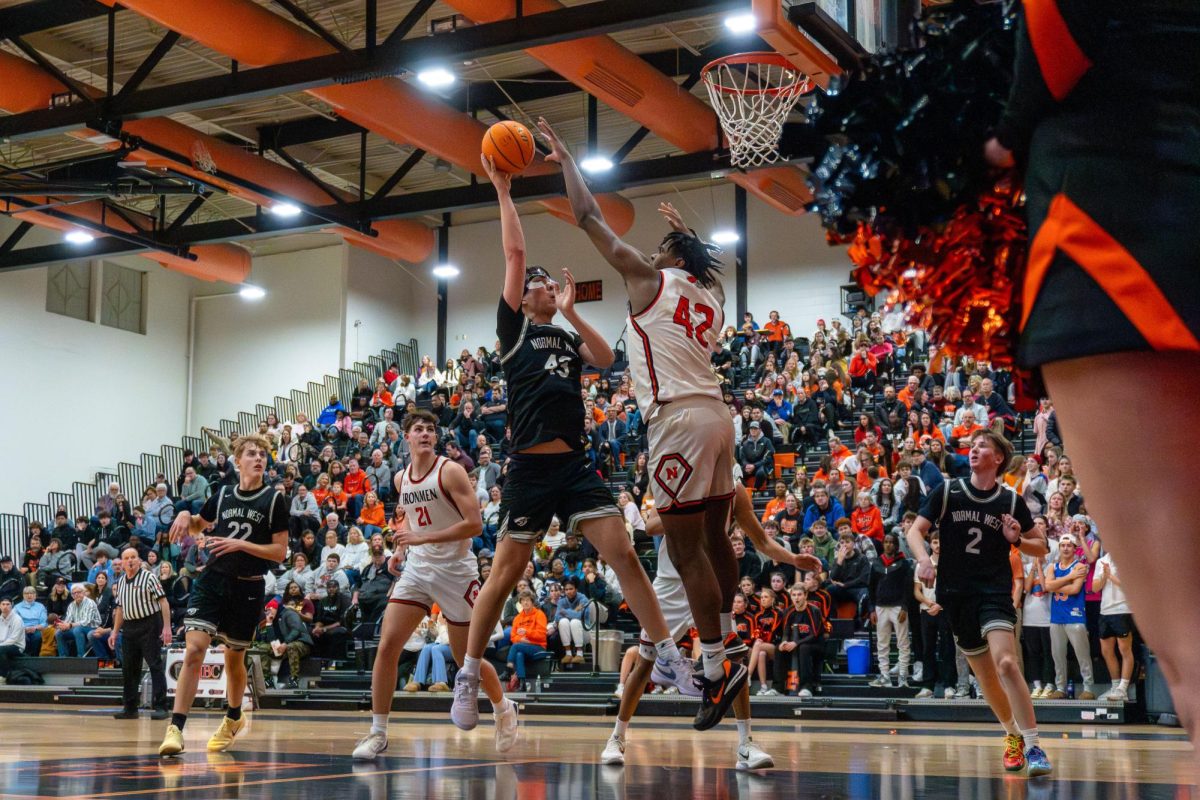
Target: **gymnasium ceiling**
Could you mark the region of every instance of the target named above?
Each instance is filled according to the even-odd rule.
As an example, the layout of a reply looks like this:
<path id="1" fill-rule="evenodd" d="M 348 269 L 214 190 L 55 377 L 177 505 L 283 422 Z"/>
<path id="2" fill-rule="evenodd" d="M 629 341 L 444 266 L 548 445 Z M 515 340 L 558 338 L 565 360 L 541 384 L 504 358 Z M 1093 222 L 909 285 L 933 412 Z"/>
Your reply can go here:
<path id="1" fill-rule="evenodd" d="M 109 90 L 110 58 L 113 91 L 119 93 L 128 82 L 141 80 L 129 93 L 133 107 L 142 102 L 177 122 L 292 169 L 302 169 L 330 187 L 369 199 L 382 189 L 403 215 L 435 227 L 444 221 L 439 199 L 449 203 L 454 224 L 488 218 L 495 211 L 460 199 L 473 180 L 471 173 L 396 141 L 341 120 L 330 105 L 276 77 L 270 85 L 284 84 L 279 91 L 242 89 L 229 98 L 211 86 L 237 69 L 229 56 L 169 30 L 129 9 L 111 11 L 96 0 L 0 0 L 0 49 L 70 79 L 84 92 L 103 97 Z M 459 81 L 440 94 L 445 103 L 488 124 L 505 117 L 527 122 L 545 115 L 577 152 L 588 140 L 589 95 L 519 48 L 524 41 L 518 34 L 499 44 L 497 37 L 481 37 L 470 58 L 450 61 Z M 643 0 L 645 23 L 623 21 L 609 36 L 682 85 L 691 76 L 690 92 L 708 102 L 694 69 L 719 54 L 766 47 L 756 36 L 731 35 L 722 23 L 728 11 L 748 7 L 748 1 Z M 298 27 L 307 15 L 309 27 L 344 50 L 366 52 L 370 7 L 375 6 L 375 39 L 381 52 L 390 43 L 428 38 L 434 25 L 473 26 L 445 2 L 404 0 L 245 0 L 259 5 Z M 659 167 L 687 154 L 653 133 L 639 135 L 639 123 L 601 102 L 594 104 L 595 139 L 600 150 L 610 154 L 625 146 L 626 155 L 617 172 L 632 166 L 638 180 L 620 193 L 626 197 L 723 182 L 720 171 L 697 167 L 697 161 Z M 98 123 L 75 104 L 58 115 L 42 110 L 10 115 L 0 110 L 0 177 L 21 168 L 23 177 L 46 176 L 33 168 L 105 153 L 107 147 L 69 133 Z M 251 218 L 257 210 L 253 203 L 218 190 L 200 204 L 192 193 L 111 196 L 104 202 L 156 216 L 166 227 L 186 209 L 189 216 L 176 227 L 181 230 Z M 274 235 L 249 237 L 243 242 L 259 253 L 310 246 L 319 228 L 311 218 L 295 230 L 281 224 Z M 18 242 L 0 248 L 0 269 L 32 265 Z M 629 17 L 634 4 L 560 0 L 564 7 L 620 5 L 616 11 Z M 386 66 L 405 81 L 413 77 L 402 64 Z M 259 148 L 263 139 L 285 143 L 280 152 Z M 118 110 L 102 124 L 120 124 L 122 115 Z M 597 29 L 580 23 L 576 37 Z M 55 255 L 45 247 L 36 258 Z M 110 24 L 115 45 L 109 55 Z"/>

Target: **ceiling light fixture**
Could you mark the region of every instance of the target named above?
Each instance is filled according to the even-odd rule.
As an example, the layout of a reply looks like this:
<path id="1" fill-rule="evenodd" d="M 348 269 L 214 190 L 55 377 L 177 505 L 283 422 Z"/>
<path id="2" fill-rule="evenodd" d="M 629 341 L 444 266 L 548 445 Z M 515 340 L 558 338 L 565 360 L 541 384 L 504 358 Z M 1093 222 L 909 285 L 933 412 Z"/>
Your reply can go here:
<path id="1" fill-rule="evenodd" d="M 453 72 L 446 68 L 441 66 L 437 66 L 420 70 L 417 74 L 417 79 L 423 84 L 431 88 L 440 88 L 448 86 L 452 84 L 456 81 L 456 77 Z"/>
<path id="2" fill-rule="evenodd" d="M 451 264 L 439 264 L 432 269 L 432 273 L 436 278 L 443 279 L 448 279 L 456 277 L 460 274 L 460 269 Z"/>
<path id="3" fill-rule="evenodd" d="M 262 299 L 266 296 L 266 291 L 262 288 L 254 285 L 244 284 L 240 289 L 238 293 L 244 299 L 254 301 Z"/>
<path id="4" fill-rule="evenodd" d="M 593 154 L 582 159 L 579 166 L 586 172 L 594 174 L 609 171 L 615 166 L 611 159 L 603 155 Z"/>
<path id="5" fill-rule="evenodd" d="M 724 23 L 727 29 L 734 33 L 748 33 L 757 29 L 757 21 L 755 17 L 752 13 L 738 13 L 729 15 L 725 18 Z"/>
<path id="6" fill-rule="evenodd" d="M 63 237 L 66 242 L 77 245 L 83 245 L 93 242 L 95 238 L 92 234 L 82 230 L 70 230 Z"/>
<path id="7" fill-rule="evenodd" d="M 740 240 L 740 235 L 737 231 L 729 229 L 722 229 L 714 232 L 711 237 L 713 243 L 721 245 L 733 244 Z"/>
<path id="8" fill-rule="evenodd" d="M 290 218 L 295 217 L 301 214 L 302 210 L 299 206 L 289 202 L 279 202 L 272 205 L 270 208 L 271 213 L 282 218 Z"/>

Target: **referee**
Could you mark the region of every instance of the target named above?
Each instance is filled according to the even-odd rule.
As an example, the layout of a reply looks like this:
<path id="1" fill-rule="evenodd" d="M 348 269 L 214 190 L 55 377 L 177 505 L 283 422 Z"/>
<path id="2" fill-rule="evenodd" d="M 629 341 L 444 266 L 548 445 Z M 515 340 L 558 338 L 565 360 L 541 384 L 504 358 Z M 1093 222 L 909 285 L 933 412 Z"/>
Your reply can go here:
<path id="1" fill-rule="evenodd" d="M 163 589 L 156 575 L 142 568 L 142 562 L 137 550 L 131 547 L 122 552 L 122 573 L 116 584 L 114 622 L 108 646 L 115 651 L 118 634 L 122 632 L 123 710 L 113 715 L 117 719 L 138 719 L 138 693 L 143 658 L 149 668 L 153 691 L 151 719 L 160 720 L 171 716 L 167 708 L 166 684 L 161 645 L 170 645 L 172 637 L 170 608 Z"/>

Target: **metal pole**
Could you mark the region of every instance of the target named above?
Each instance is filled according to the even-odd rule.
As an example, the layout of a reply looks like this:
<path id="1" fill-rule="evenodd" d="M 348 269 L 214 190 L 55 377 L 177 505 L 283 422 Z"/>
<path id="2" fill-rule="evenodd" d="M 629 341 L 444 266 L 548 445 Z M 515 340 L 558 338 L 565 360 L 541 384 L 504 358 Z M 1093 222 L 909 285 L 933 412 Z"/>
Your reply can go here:
<path id="1" fill-rule="evenodd" d="M 437 360 L 438 370 L 446 361 L 447 343 L 448 280 L 440 277 L 437 281 L 438 304 L 437 309 Z M 438 252 L 439 264 L 448 263 L 450 218 L 450 213 L 443 213 L 441 225 L 438 232 Z"/>
<path id="2" fill-rule="evenodd" d="M 740 186 L 735 186 L 735 229 L 740 235 L 735 248 L 735 288 L 737 312 L 737 319 L 735 327 L 740 331 L 741 321 L 748 308 L 748 250 L 747 195 L 746 190 Z"/>

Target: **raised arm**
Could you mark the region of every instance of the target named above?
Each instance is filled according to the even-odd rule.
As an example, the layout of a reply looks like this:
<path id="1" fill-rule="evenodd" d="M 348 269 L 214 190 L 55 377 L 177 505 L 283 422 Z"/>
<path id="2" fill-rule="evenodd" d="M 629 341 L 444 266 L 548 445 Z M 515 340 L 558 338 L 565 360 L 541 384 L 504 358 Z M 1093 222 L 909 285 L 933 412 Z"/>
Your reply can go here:
<path id="1" fill-rule="evenodd" d="M 505 277 L 503 296 L 510 308 L 519 310 L 524 292 L 526 261 L 525 241 L 522 227 L 516 207 L 511 195 L 511 176 L 496 169 L 494 164 L 488 156 L 481 155 L 482 165 L 497 192 L 500 211 L 502 245 L 505 257 Z"/>
<path id="2" fill-rule="evenodd" d="M 658 276 L 648 257 L 626 243 L 611 230 L 604 218 L 599 205 L 588 188 L 574 160 L 566 146 L 544 118 L 539 118 L 537 127 L 552 150 L 545 160 L 558 162 L 562 167 L 568 198 L 578 225 L 586 232 L 599 252 L 622 276 L 627 284 L 652 283 L 657 284 Z"/>
<path id="3" fill-rule="evenodd" d="M 579 352 L 587 362 L 602 369 L 607 369 L 615 362 L 615 354 L 601 334 L 581 317 L 575 307 L 575 281 L 569 269 L 563 268 L 563 285 L 557 299 L 558 310 L 584 340 Z"/>

